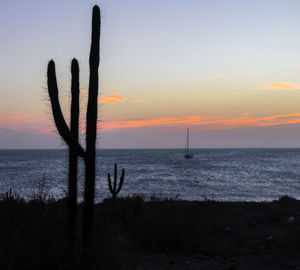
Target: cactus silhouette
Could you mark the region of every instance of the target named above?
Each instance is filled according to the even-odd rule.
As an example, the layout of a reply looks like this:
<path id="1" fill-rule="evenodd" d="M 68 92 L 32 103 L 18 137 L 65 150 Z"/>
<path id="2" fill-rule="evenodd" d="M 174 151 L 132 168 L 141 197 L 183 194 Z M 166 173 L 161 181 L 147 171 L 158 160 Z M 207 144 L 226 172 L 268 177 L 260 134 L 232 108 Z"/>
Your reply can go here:
<path id="1" fill-rule="evenodd" d="M 100 28 L 101 24 L 100 17 L 100 10 L 98 6 L 94 6 L 93 10 L 92 25 L 92 35 L 90 55 L 89 62 L 90 71 L 89 82 L 89 88 L 88 101 L 86 123 L 86 148 L 85 167 L 86 165 L 85 174 L 85 183 L 84 206 L 84 221 L 83 223 L 84 231 L 87 232 L 92 229 L 94 218 L 94 204 L 95 182 L 96 141 L 97 125 L 98 91 L 98 80 L 99 54 Z"/>
<path id="2" fill-rule="evenodd" d="M 120 177 L 120 182 L 119 180 L 118 189 L 117 186 L 117 164 L 114 164 L 114 178 L 113 185 L 112 185 L 110 173 L 108 173 L 108 183 L 109 189 L 112 195 L 113 200 L 114 199 L 120 191 L 122 187 L 124 180 L 125 174 L 125 170 L 123 167 L 122 172 L 122 173 Z"/>
<path id="3" fill-rule="evenodd" d="M 78 157 L 75 151 L 70 148 L 69 153 L 69 175 L 68 184 L 69 206 L 69 220 L 71 232 L 71 237 L 75 235 L 76 229 L 77 191 L 77 179 L 78 167 L 77 169 L 78 161 Z M 78 142 L 79 117 L 79 68 L 77 60 L 73 58 L 71 68 L 72 79 L 71 84 L 71 109 L 70 130 L 71 134 L 74 140 Z"/>
<path id="4" fill-rule="evenodd" d="M 75 171 L 74 166 L 76 166 L 76 179 L 77 177 L 77 156 L 83 157 L 85 164 L 85 178 L 83 228 L 84 238 L 90 232 L 93 226 L 94 216 L 95 173 L 97 122 L 98 85 L 99 50 L 100 32 L 100 10 L 98 6 L 94 6 L 92 18 L 92 34 L 91 47 L 89 61 L 90 72 L 89 81 L 89 89 L 87 110 L 86 123 L 86 150 L 78 143 L 78 128 L 79 106 L 79 69 L 77 60 L 73 58 L 71 71 L 72 73 L 72 94 L 71 117 L 71 125 L 70 130 L 66 123 L 59 103 L 58 92 L 55 69 L 55 64 L 53 60 L 49 62 L 47 71 L 48 81 L 48 91 L 51 103 L 52 111 L 55 124 L 59 133 L 68 146 L 70 151 L 69 175 L 72 179 L 69 178 L 69 189 L 70 203 L 76 208 L 76 194 L 77 194 L 75 182 Z"/>

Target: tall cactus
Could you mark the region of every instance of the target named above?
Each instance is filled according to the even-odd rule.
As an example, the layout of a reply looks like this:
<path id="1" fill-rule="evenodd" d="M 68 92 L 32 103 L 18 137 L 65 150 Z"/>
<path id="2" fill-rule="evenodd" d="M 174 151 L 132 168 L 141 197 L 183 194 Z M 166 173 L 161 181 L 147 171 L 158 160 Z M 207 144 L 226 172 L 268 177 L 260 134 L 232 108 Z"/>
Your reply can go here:
<path id="1" fill-rule="evenodd" d="M 95 182 L 95 175 L 96 141 L 97 125 L 98 91 L 98 82 L 99 52 L 100 28 L 101 24 L 100 19 L 100 10 L 98 6 L 94 6 L 93 10 L 92 25 L 92 36 L 90 53 L 89 62 L 90 71 L 89 82 L 89 90 L 87 110 L 86 123 L 86 152 L 85 163 L 86 167 L 85 174 L 85 183 L 84 206 L 84 224 L 83 222 L 84 231 L 86 232 L 92 229 L 94 217 L 94 213 L 93 209 L 94 204 Z"/>
<path id="2" fill-rule="evenodd" d="M 79 70 L 77 60 L 73 58 L 72 65 L 72 94 L 71 117 L 71 131 L 68 127 L 62 113 L 58 97 L 58 90 L 55 69 L 55 64 L 53 60 L 49 62 L 47 71 L 48 81 L 48 90 L 55 124 L 59 133 L 70 149 L 70 166 L 76 162 L 76 171 L 77 169 L 77 162 L 73 156 L 79 156 L 84 158 L 85 166 L 85 181 L 84 204 L 83 231 L 85 236 L 91 231 L 94 219 L 94 208 L 95 180 L 96 143 L 97 123 L 98 78 L 99 56 L 100 24 L 100 10 L 98 6 L 94 6 L 92 20 L 92 38 L 90 56 L 89 60 L 90 72 L 89 90 L 86 123 L 86 150 L 78 143 L 78 126 L 79 104 L 77 105 L 79 94 Z M 72 200 L 74 203 L 74 196 L 76 196 L 76 186 L 72 181 Z M 70 171 L 70 175 L 76 172 L 74 171 Z"/>
<path id="3" fill-rule="evenodd" d="M 117 186 L 117 164 L 114 164 L 114 180 L 113 185 L 112 185 L 110 173 L 108 173 L 108 183 L 109 189 L 112 195 L 113 200 L 114 199 L 120 191 L 122 187 L 124 180 L 125 174 L 125 170 L 123 167 L 122 172 L 122 173 L 120 177 L 120 182 L 119 180 L 118 189 Z"/>

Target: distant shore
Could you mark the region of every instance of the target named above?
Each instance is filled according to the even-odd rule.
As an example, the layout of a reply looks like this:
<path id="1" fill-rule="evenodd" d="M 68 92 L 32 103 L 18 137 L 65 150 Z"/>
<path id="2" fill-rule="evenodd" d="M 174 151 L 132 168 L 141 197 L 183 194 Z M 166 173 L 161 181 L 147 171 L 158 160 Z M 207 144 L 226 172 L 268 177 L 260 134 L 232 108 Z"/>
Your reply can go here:
<path id="1" fill-rule="evenodd" d="M 300 201 L 284 196 L 274 202 L 229 202 L 205 201 L 185 201 L 153 198 L 147 203 L 141 196 L 133 196 L 114 200 L 108 199 L 95 206 L 96 224 L 96 229 L 93 247 L 88 262 L 88 268 L 93 269 L 160 269 L 294 269 L 299 269 L 300 263 Z M 85 269 L 87 262 L 82 258 L 80 245 L 74 250 L 69 250 L 68 234 L 66 218 L 66 200 L 44 200 L 37 198 L 29 202 L 10 196 L 4 197 L 0 202 L 0 269 Z M 79 204 L 79 217 L 81 214 L 81 208 Z"/>

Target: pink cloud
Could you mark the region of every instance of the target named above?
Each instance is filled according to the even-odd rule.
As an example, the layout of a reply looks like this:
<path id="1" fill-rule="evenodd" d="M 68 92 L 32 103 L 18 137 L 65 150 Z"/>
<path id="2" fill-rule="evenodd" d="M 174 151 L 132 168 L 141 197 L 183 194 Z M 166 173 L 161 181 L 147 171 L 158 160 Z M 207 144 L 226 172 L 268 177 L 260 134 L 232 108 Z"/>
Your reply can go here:
<path id="1" fill-rule="evenodd" d="M 132 100 L 133 103 L 138 103 L 143 101 L 139 99 L 138 99 Z"/>
<path id="2" fill-rule="evenodd" d="M 138 128 L 149 127 L 179 127 L 188 126 L 198 130 L 215 130 L 252 127 L 262 127 L 283 125 L 296 124 L 300 123 L 300 113 L 280 114 L 261 117 L 255 117 L 248 113 L 245 113 L 239 116 L 231 118 L 219 115 L 194 115 L 179 117 L 162 117 L 152 118 L 130 119 L 114 119 L 101 121 L 101 127 L 98 128 L 102 131 L 116 129 Z M 12 115 L 0 113 L 0 127 L 4 129 L 19 130 L 23 130 L 37 134 L 47 134 L 57 131 L 52 120 L 45 118 L 27 114 Z"/>
<path id="3" fill-rule="evenodd" d="M 49 123 L 50 123 L 49 119 L 34 115 L 26 114 L 22 114 L 18 115 L 8 114 L 0 112 L 0 127 L 3 128 L 14 130 L 26 130 L 33 131 L 36 133 L 46 133 L 50 131 Z"/>

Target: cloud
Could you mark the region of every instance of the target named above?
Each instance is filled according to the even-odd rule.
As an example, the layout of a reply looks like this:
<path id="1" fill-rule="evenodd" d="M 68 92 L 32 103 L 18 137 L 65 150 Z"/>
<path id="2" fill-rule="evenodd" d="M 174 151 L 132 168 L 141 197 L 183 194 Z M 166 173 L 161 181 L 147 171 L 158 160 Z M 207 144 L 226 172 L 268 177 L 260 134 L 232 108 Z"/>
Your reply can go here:
<path id="1" fill-rule="evenodd" d="M 100 104 L 101 103 L 111 103 L 124 101 L 128 100 L 125 97 L 121 96 L 117 93 L 113 93 L 112 95 L 104 95 L 100 96 L 98 100 Z"/>
<path id="2" fill-rule="evenodd" d="M 2 129 L 13 130 L 28 130 L 33 131 L 36 133 L 46 133 L 50 131 L 50 129 L 48 125 L 49 122 L 47 118 L 44 118 L 39 116 L 27 114 L 22 114 L 18 115 L 8 114 L 1 112 L 0 113 L 0 125 Z"/>
<path id="3" fill-rule="evenodd" d="M 207 130 L 230 129 L 234 128 L 257 127 L 271 126 L 293 124 L 300 123 L 300 113 L 284 114 L 274 115 L 263 117 L 253 117 L 250 113 L 245 113 L 237 117 L 229 118 L 219 115 L 215 116 L 206 116 L 196 115 L 180 117 L 166 117 L 158 118 L 136 119 L 115 119 L 102 122 L 102 126 L 103 130 L 117 129 L 130 128 L 153 127 L 173 127 L 192 126 L 196 129 L 203 130 Z"/>
<path id="4" fill-rule="evenodd" d="M 243 73 L 240 73 L 241 76 L 249 76 L 256 75 L 260 75 L 263 73 L 261 72 L 247 72 Z"/>
<path id="5" fill-rule="evenodd" d="M 133 103 L 138 103 L 143 101 L 139 99 L 138 99 L 132 100 Z"/>
<path id="6" fill-rule="evenodd" d="M 111 95 L 99 95 L 98 99 L 98 103 L 104 104 L 105 103 L 111 103 L 125 101 L 128 99 L 124 97 L 119 95 L 119 93 L 114 93 Z M 80 94 L 87 96 L 88 95 L 88 91 L 84 89 L 80 89 Z M 132 102 L 140 102 L 140 100 L 136 100 Z M 89 102 L 86 99 L 85 103 Z"/>
<path id="7" fill-rule="evenodd" d="M 212 75 L 206 78 L 209 80 L 213 80 L 216 79 L 220 77 L 222 77 L 222 75 L 218 74 L 214 74 L 216 75 Z"/>
<path id="8" fill-rule="evenodd" d="M 250 89 L 257 90 L 300 90 L 300 84 L 285 82 L 267 82 L 261 87 L 256 88 L 252 88 Z"/>
<path id="9" fill-rule="evenodd" d="M 80 94 L 86 95 L 87 93 L 88 95 L 88 91 L 84 89 L 80 89 Z"/>

